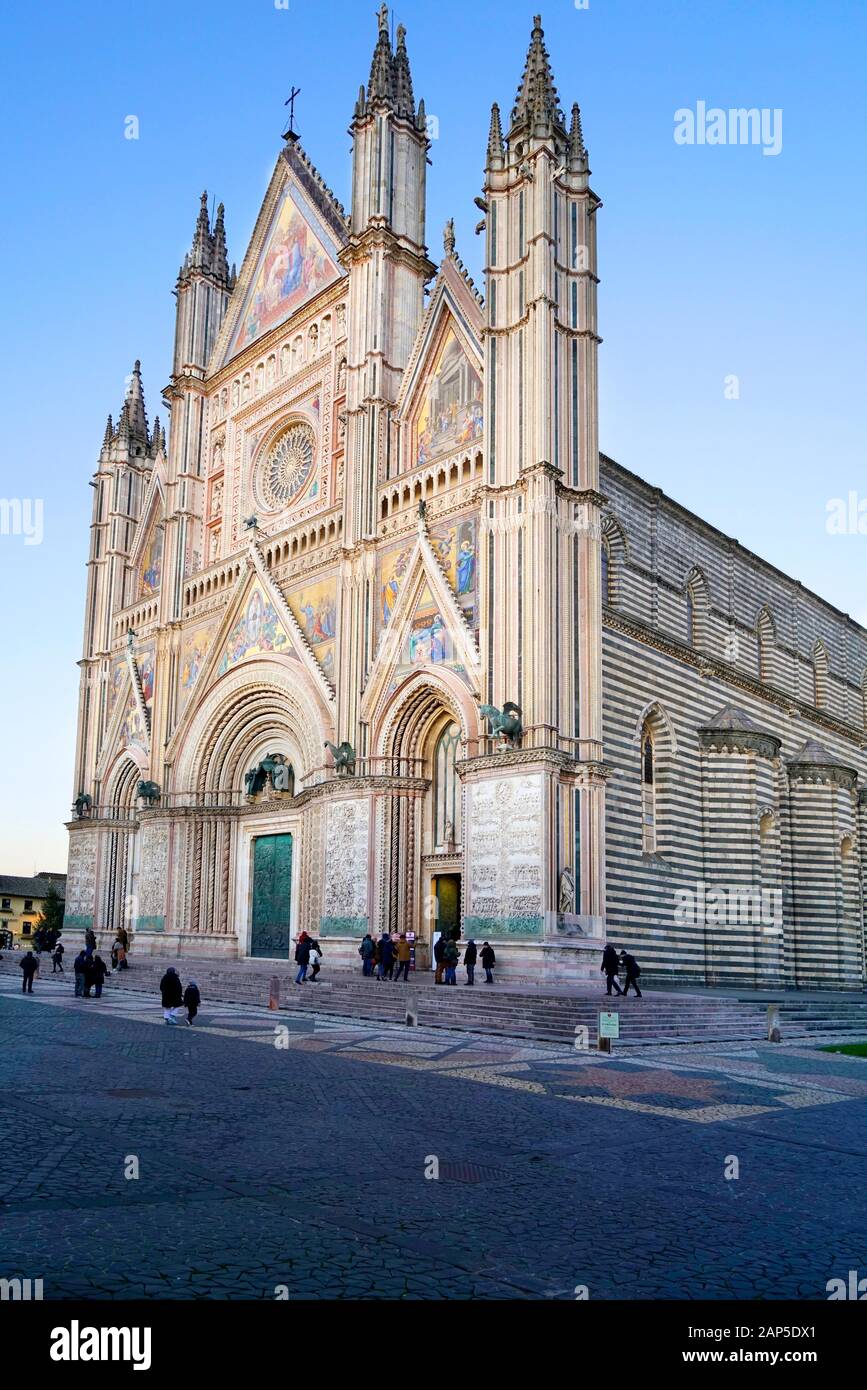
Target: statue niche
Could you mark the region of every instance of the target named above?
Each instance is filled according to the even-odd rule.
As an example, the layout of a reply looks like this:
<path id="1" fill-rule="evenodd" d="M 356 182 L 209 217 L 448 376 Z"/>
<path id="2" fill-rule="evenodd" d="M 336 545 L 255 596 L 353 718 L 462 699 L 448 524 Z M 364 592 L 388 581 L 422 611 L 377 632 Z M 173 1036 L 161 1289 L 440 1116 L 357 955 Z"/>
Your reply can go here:
<path id="1" fill-rule="evenodd" d="M 269 755 L 249 770 L 245 776 L 246 795 L 250 798 L 255 798 L 267 790 L 284 795 L 294 796 L 294 770 L 283 753 L 274 753 Z"/>

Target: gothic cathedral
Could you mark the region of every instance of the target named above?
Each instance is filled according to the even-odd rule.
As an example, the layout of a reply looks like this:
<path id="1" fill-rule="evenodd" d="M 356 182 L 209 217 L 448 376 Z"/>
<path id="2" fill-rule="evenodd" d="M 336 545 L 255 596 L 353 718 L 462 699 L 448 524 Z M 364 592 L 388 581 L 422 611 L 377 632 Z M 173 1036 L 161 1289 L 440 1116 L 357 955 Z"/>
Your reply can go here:
<path id="1" fill-rule="evenodd" d="M 383 5 L 370 72 L 354 106 L 351 211 L 344 210 L 289 130 L 238 274 L 228 263 L 222 205 L 211 223 L 206 194 L 178 281 L 169 429 L 148 422 L 138 362 L 116 425 L 110 416 L 95 472 L 67 895 L 67 931 L 129 929 L 138 952 L 287 959 L 302 928 L 327 941 L 329 964 L 355 965 L 361 935 L 413 932 L 417 969 L 428 967 L 433 932 L 450 929 L 495 944 L 503 979 L 597 979 L 603 941 L 633 950 L 649 979 L 709 984 L 865 987 L 861 862 L 867 852 L 867 631 L 598 450 L 597 217 L 579 106 L 562 111 L 538 16 L 509 121 L 493 105 L 479 206 L 486 247 L 484 296 L 466 273 L 449 223 L 439 266 L 427 254 L 424 198 L 429 144 L 424 102 L 416 103 L 403 27 L 393 41 Z"/>

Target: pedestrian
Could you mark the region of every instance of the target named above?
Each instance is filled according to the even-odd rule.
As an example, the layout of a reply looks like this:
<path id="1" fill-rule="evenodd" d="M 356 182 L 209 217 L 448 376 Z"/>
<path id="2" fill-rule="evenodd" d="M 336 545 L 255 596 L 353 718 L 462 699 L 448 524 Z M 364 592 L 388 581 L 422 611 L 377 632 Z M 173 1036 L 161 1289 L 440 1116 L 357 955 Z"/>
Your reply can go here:
<path id="1" fill-rule="evenodd" d="M 485 971 L 486 983 L 493 984 L 493 976 L 492 972 L 496 962 L 495 952 L 488 942 L 484 942 L 480 955 L 481 963 Z"/>
<path id="2" fill-rule="evenodd" d="M 294 958 L 299 967 L 295 980 L 296 985 L 303 984 L 306 980 L 306 976 L 310 955 L 310 939 L 306 931 L 302 931 L 296 942 L 295 954 Z"/>
<path id="3" fill-rule="evenodd" d="M 622 993 L 625 998 L 631 984 L 634 989 L 635 994 L 639 999 L 643 996 L 637 982 L 641 972 L 635 957 L 622 950 L 620 960 L 626 975 L 626 980 Z"/>
<path id="4" fill-rule="evenodd" d="M 606 992 L 610 997 L 612 990 L 619 997 L 623 992 L 620 988 L 617 977 L 619 972 L 619 958 L 617 950 L 610 942 L 604 949 L 600 969 L 606 976 L 607 986 Z"/>
<path id="5" fill-rule="evenodd" d="M 187 1009 L 187 1023 L 191 1026 L 200 1006 L 201 1000 L 199 988 L 197 984 L 194 980 L 190 980 L 183 994 L 183 1004 Z"/>
<path id="6" fill-rule="evenodd" d="M 95 998 L 101 998 L 104 980 L 108 972 L 108 968 L 99 954 L 94 954 L 91 964 L 92 980 L 94 991 Z"/>
<path id="7" fill-rule="evenodd" d="M 33 980 L 38 971 L 39 965 L 38 959 L 31 949 L 27 952 L 19 963 L 22 971 L 22 992 L 32 994 L 33 990 Z"/>
<path id="8" fill-rule="evenodd" d="M 402 970 L 404 975 L 404 979 L 408 984 L 408 976 L 411 960 L 411 947 L 405 932 L 401 933 L 398 941 L 396 950 L 397 956 L 397 971 L 394 977 L 395 981 L 399 980 Z"/>
<path id="9" fill-rule="evenodd" d="M 477 948 L 474 940 L 470 939 L 467 944 L 464 954 L 464 963 L 467 975 L 466 985 L 470 986 L 474 986 L 474 972 L 477 960 Z"/>
<path id="10" fill-rule="evenodd" d="M 97 943 L 95 934 L 91 927 L 85 931 L 85 948 L 92 952 L 96 950 Z"/>
<path id="11" fill-rule="evenodd" d="M 174 1025 L 177 1021 L 177 1015 L 183 1005 L 183 990 L 181 981 L 174 967 L 169 966 L 160 982 L 161 1000 L 165 1023 Z"/>
<path id="12" fill-rule="evenodd" d="M 310 979 L 311 983 L 316 982 L 321 966 L 320 963 L 323 953 L 318 940 L 314 938 L 310 944 L 310 958 L 312 961 L 312 971 Z"/>
<path id="13" fill-rule="evenodd" d="M 393 941 L 387 932 L 383 932 L 379 944 L 379 973 L 378 978 L 380 982 L 387 976 L 391 978 L 393 974 L 395 949 Z"/>
<path id="14" fill-rule="evenodd" d="M 443 982 L 443 976 L 445 964 L 444 959 L 444 955 L 446 942 L 443 935 L 439 934 L 434 944 L 433 951 L 434 959 L 436 964 L 435 979 L 435 984 L 440 986 Z"/>
<path id="15" fill-rule="evenodd" d="M 91 997 L 91 991 L 96 982 L 94 963 L 95 957 L 92 948 L 88 947 L 85 951 L 85 956 L 84 973 L 85 977 L 84 984 L 84 997 Z"/>
<path id="16" fill-rule="evenodd" d="M 84 997 L 86 981 L 86 972 L 87 958 L 83 948 L 76 957 L 74 961 L 74 971 L 75 997 Z"/>
<path id="17" fill-rule="evenodd" d="M 118 940 L 121 942 L 125 953 L 129 953 L 129 938 L 128 933 L 125 927 L 121 926 L 118 930 L 117 935 Z"/>
<path id="18" fill-rule="evenodd" d="M 363 939 L 359 947 L 358 952 L 362 960 L 362 970 L 363 976 L 368 977 L 372 974 L 376 947 L 371 934 L 367 933 Z"/>
<path id="19" fill-rule="evenodd" d="M 446 943 L 444 953 L 444 976 L 446 985 L 456 985 L 456 968 L 460 958 L 460 953 L 456 941 L 451 938 Z"/>
<path id="20" fill-rule="evenodd" d="M 379 978 L 381 962 L 381 956 L 382 950 L 381 939 L 378 938 L 374 944 L 374 952 L 372 958 L 372 964 L 371 968 L 376 977 Z"/>
<path id="21" fill-rule="evenodd" d="M 124 944 L 124 938 L 127 934 L 119 931 L 114 942 L 112 950 L 112 959 L 116 969 L 129 969 L 126 957 L 126 948 Z"/>
<path id="22" fill-rule="evenodd" d="M 53 963 L 53 968 L 52 973 L 64 973 L 63 961 L 64 947 L 62 942 L 58 941 L 55 946 L 52 957 Z"/>

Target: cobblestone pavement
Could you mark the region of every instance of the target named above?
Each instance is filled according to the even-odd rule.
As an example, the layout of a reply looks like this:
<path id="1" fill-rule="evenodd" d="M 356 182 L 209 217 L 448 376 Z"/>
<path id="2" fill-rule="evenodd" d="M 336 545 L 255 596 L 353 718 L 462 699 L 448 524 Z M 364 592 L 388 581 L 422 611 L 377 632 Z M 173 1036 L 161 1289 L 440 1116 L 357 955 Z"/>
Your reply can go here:
<path id="1" fill-rule="evenodd" d="M 573 1298 L 579 1284 L 594 1298 L 825 1298 L 827 1280 L 867 1268 L 867 1212 L 863 1198 L 867 1137 L 867 1063 L 803 1048 L 738 1045 L 646 1049 L 626 1060 L 551 1046 L 365 1023 L 338 1023 L 240 1005 L 205 1006 L 194 1027 L 164 1025 L 158 1001 L 119 993 L 100 1000 L 75 1000 L 70 981 L 40 980 L 28 998 L 11 978 L 0 979 L 0 1277 L 43 1278 L 45 1298 Z"/>

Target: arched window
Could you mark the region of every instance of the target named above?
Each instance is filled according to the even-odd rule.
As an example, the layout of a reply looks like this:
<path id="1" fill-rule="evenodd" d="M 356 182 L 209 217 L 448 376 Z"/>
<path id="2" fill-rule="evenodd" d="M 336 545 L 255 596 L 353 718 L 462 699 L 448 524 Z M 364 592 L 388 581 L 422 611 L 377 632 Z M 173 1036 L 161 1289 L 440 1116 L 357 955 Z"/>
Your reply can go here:
<path id="1" fill-rule="evenodd" d="M 813 668 L 814 704 L 816 708 L 823 708 L 827 705 L 829 665 L 827 651 L 820 641 L 815 644 L 813 651 Z"/>
<path id="2" fill-rule="evenodd" d="M 617 520 L 609 514 L 602 521 L 602 603 L 613 608 L 622 600 L 622 586 L 624 579 L 626 560 L 626 539 L 622 528 Z"/>
<path id="3" fill-rule="evenodd" d="M 709 601 L 707 586 L 704 576 L 698 568 L 693 568 L 687 580 L 685 594 L 686 624 L 686 639 L 689 645 L 696 649 L 702 649 L 706 644 L 708 623 Z"/>
<path id="4" fill-rule="evenodd" d="M 760 612 L 757 622 L 757 660 L 759 681 L 766 684 L 773 682 L 774 674 L 775 627 L 768 609 L 764 608 Z"/>
<path id="5" fill-rule="evenodd" d="M 460 726 L 451 721 L 442 731 L 434 747 L 434 844 L 437 849 L 446 850 L 462 844 L 461 807 L 461 788 L 455 765 L 460 749 Z"/>
<path id="6" fill-rule="evenodd" d="M 655 852 L 657 842 L 656 831 L 654 747 L 652 734 L 646 727 L 642 737 L 641 757 L 642 845 L 643 853 L 650 854 Z"/>

